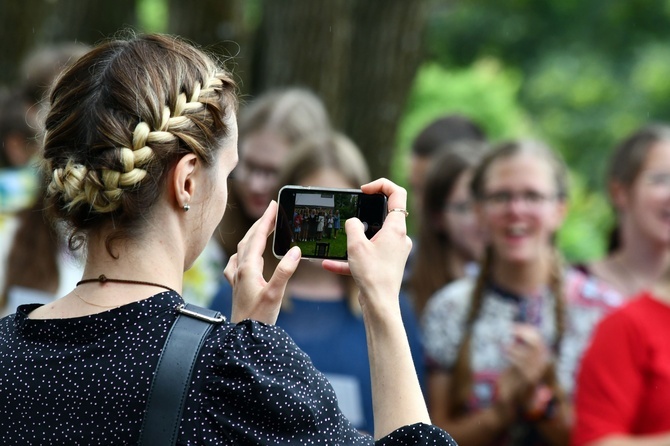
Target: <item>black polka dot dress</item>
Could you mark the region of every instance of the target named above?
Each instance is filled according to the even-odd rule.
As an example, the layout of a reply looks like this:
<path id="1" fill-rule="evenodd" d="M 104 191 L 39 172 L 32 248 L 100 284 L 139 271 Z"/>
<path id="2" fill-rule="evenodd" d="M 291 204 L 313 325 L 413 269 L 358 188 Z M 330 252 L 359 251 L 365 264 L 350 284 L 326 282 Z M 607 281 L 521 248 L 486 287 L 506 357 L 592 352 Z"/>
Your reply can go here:
<path id="1" fill-rule="evenodd" d="M 183 300 L 174 292 L 163 292 L 148 299 L 98 314 L 70 319 L 32 320 L 26 316 L 39 305 L 20 306 L 17 313 L 0 320 L 0 443 L 4 445 L 133 445 L 137 443 L 149 388 L 162 346 L 177 314 L 174 310 Z M 198 359 L 179 432 L 178 445 L 456 445 L 447 434 L 434 426 L 419 424 L 404 427 L 375 443 L 371 437 L 359 434 L 339 411 L 334 391 L 322 374 L 315 370 L 310 360 L 280 328 L 250 321 L 237 324 L 221 323 L 209 336 Z"/>

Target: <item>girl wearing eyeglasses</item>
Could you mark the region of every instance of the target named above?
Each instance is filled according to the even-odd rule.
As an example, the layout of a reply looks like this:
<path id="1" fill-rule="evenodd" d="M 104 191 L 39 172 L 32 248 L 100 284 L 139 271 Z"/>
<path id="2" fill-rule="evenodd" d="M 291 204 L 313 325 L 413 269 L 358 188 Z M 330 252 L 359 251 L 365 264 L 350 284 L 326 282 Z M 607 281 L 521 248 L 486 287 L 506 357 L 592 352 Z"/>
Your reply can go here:
<path id="1" fill-rule="evenodd" d="M 429 301 L 424 314 L 424 336 L 429 365 L 428 384 L 429 408 L 433 422 L 448 429 L 459 443 L 466 446 L 487 445 L 567 445 L 570 425 L 570 401 L 574 370 L 594 324 L 611 306 L 601 285 L 587 279 L 583 273 L 566 268 L 552 241 L 566 214 L 567 174 L 564 164 L 550 148 L 534 140 L 502 143 L 485 157 L 474 173 L 472 187 L 476 213 L 488 239 L 478 276 L 459 280 L 439 290 Z"/>
<path id="2" fill-rule="evenodd" d="M 609 253 L 606 257 L 582 268 L 611 285 L 625 298 L 635 295 L 653 284 L 670 263 L 670 253 L 667 248 L 670 243 L 670 166 L 666 161 L 670 152 L 670 125 L 650 125 L 640 129 L 622 141 L 616 149 L 611 159 L 607 179 L 608 192 L 616 214 L 616 225 L 611 235 Z"/>

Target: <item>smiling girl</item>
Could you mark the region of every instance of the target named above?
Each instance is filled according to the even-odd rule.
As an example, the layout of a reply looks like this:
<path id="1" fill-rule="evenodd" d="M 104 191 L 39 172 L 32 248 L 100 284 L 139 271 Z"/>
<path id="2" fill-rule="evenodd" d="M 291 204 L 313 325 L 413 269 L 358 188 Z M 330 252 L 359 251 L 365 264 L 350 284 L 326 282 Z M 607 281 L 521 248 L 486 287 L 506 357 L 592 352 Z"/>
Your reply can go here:
<path id="1" fill-rule="evenodd" d="M 485 157 L 474 173 L 472 187 L 478 218 L 488 238 L 478 277 L 461 279 L 438 291 L 429 301 L 424 314 L 425 345 L 429 362 L 428 385 L 429 410 L 434 423 L 448 428 L 458 443 L 465 445 L 538 444 L 567 445 L 570 420 L 570 399 L 574 370 L 595 323 L 610 307 L 601 289 L 579 272 L 566 269 L 552 241 L 566 214 L 567 174 L 564 164 L 546 145 L 532 141 L 502 143 Z"/>
<path id="2" fill-rule="evenodd" d="M 670 263 L 670 252 L 667 248 L 670 242 L 670 126 L 656 124 L 643 127 L 623 140 L 615 150 L 610 162 L 608 177 L 608 189 L 611 201 L 616 213 L 617 224 L 612 234 L 610 252 L 608 256 L 584 268 L 596 277 L 608 283 L 623 296 L 627 298 L 645 290 L 657 280 Z"/>

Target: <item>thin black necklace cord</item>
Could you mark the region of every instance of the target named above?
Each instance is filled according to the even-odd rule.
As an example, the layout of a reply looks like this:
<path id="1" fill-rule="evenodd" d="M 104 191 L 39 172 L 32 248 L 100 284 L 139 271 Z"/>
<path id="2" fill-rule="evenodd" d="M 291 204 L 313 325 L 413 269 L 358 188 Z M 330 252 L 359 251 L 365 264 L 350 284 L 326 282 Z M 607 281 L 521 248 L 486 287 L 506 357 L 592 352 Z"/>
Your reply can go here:
<path id="1" fill-rule="evenodd" d="M 102 274 L 96 278 L 90 279 L 85 279 L 78 282 L 76 284 L 77 287 L 83 284 L 92 283 L 99 283 L 103 284 L 107 282 L 114 283 L 130 284 L 139 285 L 152 286 L 162 288 L 176 293 L 175 290 L 167 286 L 160 284 L 151 282 L 134 280 L 119 279 L 109 278 Z"/>

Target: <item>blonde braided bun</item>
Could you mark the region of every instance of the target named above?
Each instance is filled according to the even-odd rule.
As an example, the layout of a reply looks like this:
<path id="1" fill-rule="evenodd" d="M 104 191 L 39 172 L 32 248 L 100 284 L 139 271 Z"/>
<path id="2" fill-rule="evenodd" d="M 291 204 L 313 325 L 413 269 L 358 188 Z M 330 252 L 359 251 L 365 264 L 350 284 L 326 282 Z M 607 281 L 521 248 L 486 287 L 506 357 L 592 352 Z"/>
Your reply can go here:
<path id="1" fill-rule="evenodd" d="M 118 149 L 123 170 L 119 171 L 105 168 L 101 169 L 101 179 L 96 171 L 89 172 L 83 165 L 69 161 L 64 168 L 54 169 L 52 178 L 48 190 L 48 195 L 63 194 L 67 208 L 74 208 L 80 203 L 87 203 L 96 211 L 100 213 L 112 212 L 118 208 L 124 188 L 132 188 L 142 181 L 147 175 L 147 171 L 140 168 L 151 160 L 153 156 L 153 152 L 151 148 L 145 145 L 150 133 L 149 126 L 142 122 L 137 125 L 133 134 L 133 149 L 125 148 Z"/>
<path id="2" fill-rule="evenodd" d="M 51 93 L 51 109 L 47 117 L 44 150 L 45 164 L 48 168 L 48 195 L 54 215 L 69 222 L 76 231 L 93 229 L 112 219 L 122 232 L 143 220 L 165 188 L 165 175 L 178 160 L 187 153 L 195 153 L 205 166 L 211 166 L 223 139 L 230 137 L 227 117 L 236 112 L 237 102 L 235 84 L 229 74 L 196 48 L 176 38 L 159 35 L 146 35 L 123 41 L 111 41 L 93 49 L 62 75 Z"/>
<path id="3" fill-rule="evenodd" d="M 53 176 L 47 191 L 48 195 L 60 194 L 64 196 L 66 201 L 72 202 L 81 201 L 81 196 L 84 186 L 84 181 L 87 171 L 83 165 L 69 161 L 64 168 L 58 168 L 53 170 Z"/>

